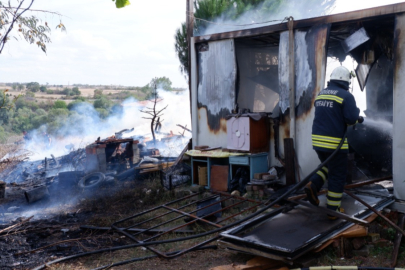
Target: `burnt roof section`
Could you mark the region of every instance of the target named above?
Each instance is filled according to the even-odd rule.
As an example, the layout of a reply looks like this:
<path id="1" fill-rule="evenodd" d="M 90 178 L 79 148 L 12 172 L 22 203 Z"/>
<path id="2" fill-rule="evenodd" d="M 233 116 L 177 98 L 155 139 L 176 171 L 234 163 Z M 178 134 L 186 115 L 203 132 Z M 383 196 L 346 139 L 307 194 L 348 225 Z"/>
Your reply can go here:
<path id="1" fill-rule="evenodd" d="M 392 17 L 392 15 L 405 12 L 405 3 L 398 3 L 395 4 L 372 8 L 367 9 L 332 15 L 318 17 L 294 21 L 294 29 L 305 28 L 317 25 L 330 23 L 335 24 L 351 22 L 362 20 L 366 21 L 370 19 L 374 19 L 378 17 Z M 195 42 L 197 43 L 224 39 L 235 38 L 249 37 L 274 33 L 288 30 L 287 23 L 283 23 L 267 26 L 236 31 L 226 32 L 195 37 Z"/>

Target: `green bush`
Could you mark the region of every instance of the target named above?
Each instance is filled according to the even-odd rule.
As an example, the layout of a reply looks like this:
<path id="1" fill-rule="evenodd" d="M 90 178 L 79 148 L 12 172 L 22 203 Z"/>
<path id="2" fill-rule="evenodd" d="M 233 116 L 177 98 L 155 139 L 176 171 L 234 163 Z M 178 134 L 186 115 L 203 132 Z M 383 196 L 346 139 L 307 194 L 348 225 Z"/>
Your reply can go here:
<path id="1" fill-rule="evenodd" d="M 2 126 L 0 126 L 0 143 L 6 143 L 7 141 L 7 137 L 8 137 L 6 132 Z"/>
<path id="2" fill-rule="evenodd" d="M 82 100 L 76 100 L 72 102 L 70 102 L 67 106 L 67 108 L 71 111 L 75 106 L 79 104 L 84 103 Z"/>
<path id="3" fill-rule="evenodd" d="M 40 108 L 36 110 L 35 113 L 38 117 L 39 116 L 47 115 L 47 113 L 44 109 Z"/>
<path id="4" fill-rule="evenodd" d="M 109 113 L 106 109 L 102 108 L 96 108 L 96 110 L 98 113 L 100 118 L 102 119 L 106 119 L 108 117 Z"/>
<path id="5" fill-rule="evenodd" d="M 58 101 L 55 101 L 53 108 L 58 109 L 66 109 L 68 108 L 66 102 L 61 100 L 56 100 Z"/>
<path id="6" fill-rule="evenodd" d="M 25 130 L 29 130 L 33 129 L 33 125 L 31 121 L 31 119 L 34 115 L 31 109 L 27 107 L 25 107 L 17 110 L 12 119 L 11 123 L 12 130 L 18 133 L 20 133 Z"/>
<path id="7" fill-rule="evenodd" d="M 47 124 L 48 120 L 48 119 L 47 115 L 39 115 L 32 117 L 31 122 L 34 129 L 36 129 L 43 125 Z"/>
<path id="8" fill-rule="evenodd" d="M 108 110 L 111 106 L 112 104 L 111 100 L 110 100 L 104 96 L 101 96 L 99 99 L 95 100 L 93 106 L 97 109 L 104 109 Z"/>
<path id="9" fill-rule="evenodd" d="M 77 96 L 76 95 L 75 100 L 86 101 L 86 98 L 82 96 Z"/>

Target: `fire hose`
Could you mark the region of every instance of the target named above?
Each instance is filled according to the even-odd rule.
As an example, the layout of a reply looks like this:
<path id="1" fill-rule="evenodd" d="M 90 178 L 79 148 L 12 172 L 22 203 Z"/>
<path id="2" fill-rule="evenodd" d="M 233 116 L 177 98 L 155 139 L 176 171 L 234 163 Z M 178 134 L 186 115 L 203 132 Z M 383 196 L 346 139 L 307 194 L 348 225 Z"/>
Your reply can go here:
<path id="1" fill-rule="evenodd" d="M 337 147 L 327 159 L 323 162 L 300 182 L 294 185 L 294 186 L 279 197 L 271 202 L 269 200 L 265 202 L 264 207 L 240 220 L 217 229 L 202 233 L 190 236 L 179 238 L 156 241 L 144 242 L 122 246 L 103 249 L 69 256 L 46 263 L 35 268 L 32 270 L 38 270 L 43 269 L 54 263 L 59 263 L 64 261 L 89 255 L 118 250 L 155 245 L 189 240 L 202 237 L 223 231 L 245 222 L 257 216 L 282 201 L 294 192 L 304 187 L 309 181 L 312 175 L 314 174 L 329 162 L 341 148 L 346 138 L 347 133 L 345 132 L 344 136 Z M 215 236 L 196 245 L 188 249 L 170 254 L 164 258 L 171 259 L 177 257 L 187 252 L 199 249 L 205 245 L 214 241 L 220 238 L 220 234 Z M 261 219 L 265 219 L 272 215 L 274 211 L 278 211 L 280 210 L 275 210 L 262 216 Z"/>

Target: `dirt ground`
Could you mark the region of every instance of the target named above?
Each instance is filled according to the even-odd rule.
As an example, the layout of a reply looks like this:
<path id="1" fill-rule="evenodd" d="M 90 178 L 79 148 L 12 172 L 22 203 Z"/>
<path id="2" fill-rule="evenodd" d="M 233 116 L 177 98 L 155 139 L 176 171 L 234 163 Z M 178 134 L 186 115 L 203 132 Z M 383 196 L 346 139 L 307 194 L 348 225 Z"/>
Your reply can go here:
<path id="1" fill-rule="evenodd" d="M 107 227 L 119 220 L 147 210 L 178 198 L 182 193 L 164 190 L 156 174 L 149 177 L 136 180 L 132 179 L 103 186 L 93 190 L 67 189 L 51 189 L 49 198 L 30 204 L 25 201 L 24 193 L 31 183 L 14 184 L 7 186 L 5 199 L 0 199 L 0 269 L 30 269 L 59 258 L 86 252 L 132 244 L 130 239 L 112 230 L 96 230 L 84 229 L 84 225 Z M 359 256 L 353 253 L 342 255 L 339 247 L 332 245 L 319 253 L 305 255 L 304 261 L 288 267 L 307 266 L 348 265 L 375 267 L 390 267 L 393 248 L 394 232 L 378 217 L 370 228 L 369 232 L 378 232 L 383 239 L 373 243 L 368 256 Z M 201 251 L 194 251 L 170 260 L 158 258 L 151 258 L 108 269 L 209 269 L 222 265 L 243 265 L 255 256 L 218 249 L 209 249 Z M 134 258 L 148 257 L 155 254 L 141 247 L 137 247 L 116 251 L 111 251 L 82 257 L 51 265 L 46 269 L 74 269 L 87 270 Z M 195 240 L 152 246 L 165 252 L 170 252 L 187 248 L 207 238 Z M 400 249 L 397 267 L 405 267 L 405 245 L 403 242 Z M 394 212 L 389 215 L 393 221 L 398 217 Z M 217 241 L 209 244 L 216 247 Z"/>
<path id="2" fill-rule="evenodd" d="M 58 258 L 104 248 L 132 244 L 133 242 L 119 234 L 110 231 L 102 232 L 80 229 L 81 225 L 110 226 L 113 222 L 151 208 L 160 204 L 174 199 L 173 194 L 169 193 L 159 196 L 146 194 L 145 190 L 160 189 L 158 181 L 150 179 L 142 182 L 126 182 L 118 187 L 106 187 L 92 194 L 81 193 L 76 199 L 81 203 L 75 204 L 68 201 L 53 205 L 55 198 L 36 204 L 41 213 L 36 213 L 28 210 L 22 214 L 26 217 L 34 215 L 33 219 L 28 226 L 22 226 L 16 232 L 0 235 L 0 247 L 2 251 L 0 269 L 29 269 Z M 255 256 L 218 249 L 190 252 L 171 260 L 154 258 L 115 267 L 109 269 L 209 269 L 222 265 L 243 265 Z M 307 255 L 312 266 L 331 265 L 350 265 L 374 267 L 389 267 L 393 247 L 392 242 L 388 241 L 386 246 L 375 246 L 368 257 L 357 256 L 342 258 L 337 248 L 331 246 L 320 253 Z M 87 270 L 134 258 L 140 258 L 154 254 L 140 247 L 104 253 L 74 259 L 61 263 L 53 265 L 46 269 L 74 269 Z M 397 267 L 405 266 L 405 245 L 402 245 Z M 169 250 L 177 250 L 183 246 L 157 246 L 158 249 Z M 45 246 L 49 247 L 34 252 L 16 256 L 15 253 L 28 252 Z M 18 190 L 15 189 L 13 201 L 18 201 Z M 216 246 L 216 241 L 211 244 Z M 16 222 L 24 219 L 19 218 Z"/>

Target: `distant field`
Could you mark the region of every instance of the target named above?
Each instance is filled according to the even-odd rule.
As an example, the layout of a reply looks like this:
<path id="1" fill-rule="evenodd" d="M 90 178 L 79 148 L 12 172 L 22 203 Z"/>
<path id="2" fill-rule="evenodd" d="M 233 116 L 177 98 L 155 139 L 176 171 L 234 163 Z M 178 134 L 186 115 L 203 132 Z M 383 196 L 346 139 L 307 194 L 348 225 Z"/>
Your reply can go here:
<path id="1" fill-rule="evenodd" d="M 72 100 L 63 98 L 67 97 L 65 95 L 51 94 L 47 94 L 42 92 L 39 92 L 35 93 L 35 98 L 39 101 L 56 100 L 60 99 L 64 99 L 67 103 L 68 103 Z M 79 88 L 80 91 L 82 96 L 87 98 L 91 98 L 94 96 L 94 92 L 97 88 Z M 103 90 L 103 94 L 107 95 L 110 94 L 114 95 L 115 94 L 126 91 L 130 91 L 135 93 L 139 91 L 133 90 Z M 9 90 L 8 93 L 9 94 L 13 96 L 17 96 L 25 92 L 15 91 Z M 61 88 L 51 87 L 47 88 L 50 90 L 61 90 Z"/>

